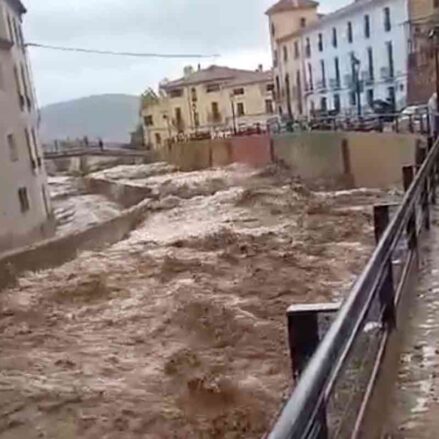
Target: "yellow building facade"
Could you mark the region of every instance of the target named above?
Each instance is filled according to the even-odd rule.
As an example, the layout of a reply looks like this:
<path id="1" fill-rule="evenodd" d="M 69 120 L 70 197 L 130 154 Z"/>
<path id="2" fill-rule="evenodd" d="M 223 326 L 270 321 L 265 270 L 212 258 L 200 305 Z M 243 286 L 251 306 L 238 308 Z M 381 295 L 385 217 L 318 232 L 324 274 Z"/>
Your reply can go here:
<path id="1" fill-rule="evenodd" d="M 255 71 L 242 70 L 216 66 L 194 71 L 191 67 L 186 67 L 182 78 L 175 81 L 163 81 L 160 85 L 158 94 L 150 90 L 142 96 L 142 116 L 145 138 L 145 144 L 152 148 L 156 149 L 172 141 L 183 140 L 195 136 L 206 136 L 217 137 L 231 134 L 235 131 L 267 125 L 271 119 L 276 118 L 273 94 L 274 88 L 271 71 L 264 72 L 261 67 Z"/>

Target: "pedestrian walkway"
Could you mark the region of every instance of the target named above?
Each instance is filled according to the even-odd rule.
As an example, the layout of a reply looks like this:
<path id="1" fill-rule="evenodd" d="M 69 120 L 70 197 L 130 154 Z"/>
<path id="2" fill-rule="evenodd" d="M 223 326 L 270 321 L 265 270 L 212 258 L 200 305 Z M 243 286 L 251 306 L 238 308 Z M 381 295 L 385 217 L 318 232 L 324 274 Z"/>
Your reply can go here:
<path id="1" fill-rule="evenodd" d="M 432 230 L 424 241 L 420 255 L 420 272 L 418 286 L 412 299 L 407 322 L 399 322 L 399 327 L 406 327 L 406 336 L 402 348 L 396 384 L 390 402 L 390 413 L 385 438 L 400 439 L 404 438 L 415 439 L 429 438 L 434 439 L 439 438 L 439 207 L 432 208 Z"/>

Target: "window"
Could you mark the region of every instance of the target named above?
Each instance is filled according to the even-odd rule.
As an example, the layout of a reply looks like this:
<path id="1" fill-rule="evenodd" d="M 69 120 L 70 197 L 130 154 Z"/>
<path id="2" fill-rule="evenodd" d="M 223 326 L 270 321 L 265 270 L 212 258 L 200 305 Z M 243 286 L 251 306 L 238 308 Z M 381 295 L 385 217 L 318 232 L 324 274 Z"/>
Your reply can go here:
<path id="1" fill-rule="evenodd" d="M 266 101 L 265 99 L 265 110 L 266 114 L 272 114 L 274 110 L 273 109 L 273 101 L 271 99 L 267 99 Z"/>
<path id="2" fill-rule="evenodd" d="M 350 100 L 350 104 L 351 106 L 355 106 L 356 104 L 356 93 L 355 91 L 351 91 L 349 94 Z"/>
<path id="3" fill-rule="evenodd" d="M 391 29 L 391 20 L 390 9 L 391 8 L 387 7 L 385 8 L 384 9 L 384 28 L 386 32 L 389 32 Z"/>
<path id="4" fill-rule="evenodd" d="M 35 129 L 32 126 L 31 130 L 31 134 L 34 147 L 35 155 L 37 158 L 38 166 L 42 167 L 42 161 L 39 146 L 37 140 Z"/>
<path id="5" fill-rule="evenodd" d="M 312 99 L 310 102 L 310 106 L 311 114 L 313 115 L 315 112 L 315 103 Z"/>
<path id="6" fill-rule="evenodd" d="M 243 95 L 245 94 L 245 92 L 244 88 L 238 88 L 233 90 L 233 94 L 234 96 Z"/>
<path id="7" fill-rule="evenodd" d="M 353 41 L 353 31 L 352 22 L 348 22 L 347 27 L 347 38 L 349 43 L 352 43 Z"/>
<path id="8" fill-rule="evenodd" d="M 338 29 L 334 28 L 332 30 L 332 44 L 334 48 L 337 48 L 338 44 L 337 34 L 337 30 Z"/>
<path id="9" fill-rule="evenodd" d="M 182 114 L 180 106 L 174 109 L 175 115 L 175 125 L 178 131 L 181 132 L 184 130 Z"/>
<path id="10" fill-rule="evenodd" d="M 307 23 L 306 19 L 305 17 L 301 17 L 300 20 L 300 26 L 301 28 L 305 28 Z"/>
<path id="11" fill-rule="evenodd" d="M 287 62 L 288 60 L 288 51 L 287 46 L 283 46 L 283 56 L 284 62 Z"/>
<path id="12" fill-rule="evenodd" d="M 393 47 L 392 42 L 387 42 L 386 44 L 388 57 L 389 77 L 392 78 L 394 77 L 394 66 L 393 51 Z"/>
<path id="13" fill-rule="evenodd" d="M 199 113 L 196 111 L 195 110 L 193 115 L 194 117 L 194 124 L 197 129 L 200 125 L 200 122 Z"/>
<path id="14" fill-rule="evenodd" d="M 8 20 L 7 18 L 8 23 L 8 27 L 9 39 L 13 44 L 14 42 L 14 37 L 12 24 L 12 20 L 10 15 L 8 15 Z"/>
<path id="15" fill-rule="evenodd" d="M 173 98 L 178 98 L 183 96 L 183 89 L 175 89 L 170 91 L 170 97 Z"/>
<path id="16" fill-rule="evenodd" d="M 238 117 L 244 116 L 245 114 L 244 103 L 238 103 L 237 106 L 237 113 Z"/>
<path id="17" fill-rule="evenodd" d="M 217 122 L 219 121 L 221 117 L 220 114 L 218 102 L 212 102 L 211 104 L 212 120 L 213 122 Z"/>
<path id="18" fill-rule="evenodd" d="M 366 93 L 367 97 L 367 103 L 369 107 L 371 107 L 373 106 L 374 98 L 374 90 L 372 89 L 368 89 Z"/>
<path id="19" fill-rule="evenodd" d="M 26 144 L 28 151 L 29 158 L 32 170 L 35 170 L 37 166 L 35 159 L 35 154 L 34 154 L 28 129 L 25 129 L 24 132 L 25 136 Z"/>
<path id="20" fill-rule="evenodd" d="M 206 86 L 206 92 L 209 93 L 216 92 L 220 91 L 220 85 L 218 84 L 210 84 Z"/>
<path id="21" fill-rule="evenodd" d="M 196 88 L 192 88 L 191 91 L 191 98 L 192 102 L 196 102 L 197 100 L 197 93 Z"/>
<path id="22" fill-rule="evenodd" d="M 45 185 L 43 184 L 41 187 L 42 196 L 45 208 L 46 215 L 48 218 L 51 214 L 51 210 L 50 207 L 47 193 L 47 189 Z"/>
<path id="23" fill-rule="evenodd" d="M 299 58 L 300 54 L 299 48 L 299 44 L 297 40 L 294 44 L 294 58 L 297 59 Z"/>
<path id="24" fill-rule="evenodd" d="M 268 84 L 266 87 L 266 91 L 269 92 L 273 92 L 275 88 L 274 89 L 274 84 Z"/>
<path id="25" fill-rule="evenodd" d="M 28 211 L 29 211 L 30 207 L 28 197 L 27 191 L 26 187 L 22 187 L 18 189 L 18 195 L 20 206 L 21 212 L 24 213 Z"/>
<path id="26" fill-rule="evenodd" d="M 16 86 L 17 95 L 18 95 L 19 106 L 22 112 L 24 110 L 25 106 L 25 100 L 22 94 L 21 90 L 21 86 L 19 77 L 18 70 L 16 66 L 14 66 L 14 75 Z"/>
<path id="27" fill-rule="evenodd" d="M 273 55 L 273 66 L 276 67 L 278 66 L 278 54 L 277 50 L 274 50 Z"/>
<path id="28" fill-rule="evenodd" d="M 334 98 L 334 110 L 338 113 L 340 112 L 341 108 L 340 96 L 339 94 L 335 94 L 333 98 Z"/>
<path id="29" fill-rule="evenodd" d="M 327 111 L 327 98 L 325 97 L 321 97 L 320 107 L 322 111 Z"/>
<path id="30" fill-rule="evenodd" d="M 7 134 L 7 142 L 9 150 L 10 159 L 13 163 L 14 162 L 18 161 L 18 151 L 14 136 L 13 134 L 9 134 L 8 136 Z"/>
<path id="31" fill-rule="evenodd" d="M 276 84 L 276 93 L 279 98 L 280 96 L 280 81 L 279 76 L 276 76 L 275 80 Z"/>
<path id="32" fill-rule="evenodd" d="M 340 71 L 339 58 L 335 56 L 334 61 L 335 74 L 336 86 L 339 88 L 341 85 L 340 75 Z"/>
<path id="33" fill-rule="evenodd" d="M 322 33 L 319 33 L 318 38 L 318 49 L 321 53 L 323 50 L 323 37 Z"/>
<path id="34" fill-rule="evenodd" d="M 31 110 L 32 104 L 30 97 L 27 81 L 25 70 L 23 65 L 21 65 L 21 76 L 22 82 L 24 89 L 24 94 L 26 99 L 26 103 L 29 111 Z"/>
<path id="35" fill-rule="evenodd" d="M 306 44 L 305 48 L 306 56 L 307 57 L 309 58 L 311 55 L 311 45 L 310 40 L 308 37 L 306 40 Z"/>
<path id="36" fill-rule="evenodd" d="M 147 126 L 151 126 L 155 125 L 153 123 L 153 116 L 151 115 L 146 115 L 148 116 L 144 116 L 144 125 Z"/>
<path id="37" fill-rule="evenodd" d="M 364 18 L 364 30 L 365 38 L 370 38 L 370 17 L 369 15 L 365 15 Z"/>
<path id="38" fill-rule="evenodd" d="M 369 80 L 372 81 L 373 81 L 374 77 L 374 69 L 373 54 L 373 50 L 370 46 L 367 50 L 368 52 L 368 72 Z"/>
<path id="39" fill-rule="evenodd" d="M 155 133 L 155 141 L 157 146 L 160 146 L 162 143 L 162 141 L 160 133 Z"/>
<path id="40" fill-rule="evenodd" d="M 314 86 L 313 81 L 313 74 L 312 67 L 311 63 L 308 63 L 308 81 L 309 89 L 312 90 L 313 90 Z"/>
<path id="41" fill-rule="evenodd" d="M 272 37 L 274 37 L 276 32 L 276 29 L 274 23 L 271 23 L 271 33 Z"/>
<path id="42" fill-rule="evenodd" d="M 324 60 L 321 60 L 320 63 L 321 71 L 321 75 L 322 87 L 326 87 L 326 76 L 325 65 Z"/>
<path id="43" fill-rule="evenodd" d="M 393 108 L 393 110 L 395 110 L 396 104 L 395 92 L 395 88 L 392 86 L 388 88 L 388 100 L 392 106 Z"/>

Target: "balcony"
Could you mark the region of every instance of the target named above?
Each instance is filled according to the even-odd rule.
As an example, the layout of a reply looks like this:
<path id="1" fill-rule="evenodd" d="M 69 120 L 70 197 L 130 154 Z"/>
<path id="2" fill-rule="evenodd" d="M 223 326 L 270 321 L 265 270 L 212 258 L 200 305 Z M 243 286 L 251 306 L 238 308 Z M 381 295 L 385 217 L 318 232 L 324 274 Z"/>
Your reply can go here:
<path id="1" fill-rule="evenodd" d="M 382 79 L 387 82 L 392 82 L 394 79 L 394 74 L 393 69 L 392 69 L 389 67 L 382 67 L 380 71 L 381 75 L 381 79 Z"/>
<path id="2" fill-rule="evenodd" d="M 333 78 L 329 80 L 329 85 L 332 90 L 339 90 L 341 88 L 340 79 L 338 78 Z"/>
<path id="3" fill-rule="evenodd" d="M 349 74 L 345 75 L 344 76 L 344 82 L 345 86 L 349 88 L 353 88 L 354 84 L 354 80 L 353 75 Z"/>
<path id="4" fill-rule="evenodd" d="M 326 86 L 326 80 L 325 80 L 321 79 L 323 80 L 318 80 L 316 83 L 316 90 L 321 91 L 325 91 L 327 87 Z"/>
<path id="5" fill-rule="evenodd" d="M 374 82 L 374 78 L 370 71 L 366 70 L 361 72 L 361 80 L 363 81 L 365 85 L 372 85 Z"/>

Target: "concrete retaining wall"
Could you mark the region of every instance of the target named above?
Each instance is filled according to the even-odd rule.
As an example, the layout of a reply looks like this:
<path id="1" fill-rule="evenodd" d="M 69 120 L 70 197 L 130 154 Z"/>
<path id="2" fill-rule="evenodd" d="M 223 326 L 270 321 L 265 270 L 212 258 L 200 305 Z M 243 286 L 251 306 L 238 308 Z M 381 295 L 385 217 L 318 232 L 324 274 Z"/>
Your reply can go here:
<path id="1" fill-rule="evenodd" d="M 19 249 L 0 255 L 0 289 L 4 288 L 14 282 L 17 275 L 26 271 L 35 271 L 55 267 L 74 259 L 80 251 L 98 250 L 121 240 L 134 229 L 143 218 L 148 209 L 150 200 L 146 200 L 138 205 L 127 210 L 117 217 L 111 220 L 82 231 L 62 237 L 50 239 L 28 247 Z"/>

